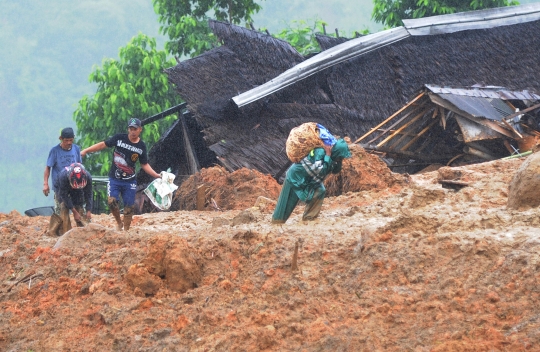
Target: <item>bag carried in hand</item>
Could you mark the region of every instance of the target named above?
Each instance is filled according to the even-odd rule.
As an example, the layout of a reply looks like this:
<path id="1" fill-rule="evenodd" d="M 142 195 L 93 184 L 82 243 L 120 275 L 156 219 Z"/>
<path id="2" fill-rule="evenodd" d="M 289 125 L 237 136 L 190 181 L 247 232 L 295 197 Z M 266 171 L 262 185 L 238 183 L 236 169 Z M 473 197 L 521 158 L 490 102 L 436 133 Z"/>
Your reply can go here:
<path id="1" fill-rule="evenodd" d="M 286 153 L 290 161 L 296 163 L 301 161 L 304 157 L 308 155 L 311 150 L 317 147 L 323 147 L 324 144 L 331 145 L 335 144 L 336 140 L 326 129 L 325 127 L 314 122 L 308 122 L 296 127 L 291 130 L 286 142 Z"/>
<path id="2" fill-rule="evenodd" d="M 172 203 L 172 198 L 173 193 L 178 187 L 173 182 L 175 178 L 174 174 L 167 172 L 161 172 L 161 178 L 156 179 L 151 182 L 144 191 L 154 205 L 161 210 L 168 210 Z"/>

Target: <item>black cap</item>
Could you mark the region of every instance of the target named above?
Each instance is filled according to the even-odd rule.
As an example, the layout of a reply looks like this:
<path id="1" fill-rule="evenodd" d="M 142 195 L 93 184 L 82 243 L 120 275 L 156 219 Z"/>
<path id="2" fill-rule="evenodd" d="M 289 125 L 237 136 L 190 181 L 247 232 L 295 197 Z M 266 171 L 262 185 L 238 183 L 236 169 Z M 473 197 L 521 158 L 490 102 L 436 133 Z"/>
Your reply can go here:
<path id="1" fill-rule="evenodd" d="M 60 137 L 63 138 L 73 138 L 75 137 L 73 129 L 69 127 L 68 127 L 61 130 L 61 134 Z"/>
<path id="2" fill-rule="evenodd" d="M 136 127 L 138 128 L 142 126 L 140 120 L 136 118 L 131 118 L 128 123 L 128 127 Z"/>

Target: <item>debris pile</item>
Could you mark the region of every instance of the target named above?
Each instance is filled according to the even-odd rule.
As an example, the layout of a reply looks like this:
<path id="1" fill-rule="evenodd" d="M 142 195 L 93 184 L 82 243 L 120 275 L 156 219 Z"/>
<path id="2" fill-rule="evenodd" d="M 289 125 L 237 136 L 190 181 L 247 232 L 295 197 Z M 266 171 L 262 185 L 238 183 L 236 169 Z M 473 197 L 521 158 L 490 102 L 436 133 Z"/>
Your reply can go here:
<path id="1" fill-rule="evenodd" d="M 281 186 L 269 175 L 265 175 L 255 170 L 243 168 L 231 173 L 222 167 L 217 166 L 204 169 L 185 180 L 175 194 L 171 210 L 221 210 L 244 209 L 254 206 L 256 201 L 260 196 L 272 199 L 277 199 Z"/>
<path id="2" fill-rule="evenodd" d="M 388 167 L 377 155 L 366 152 L 363 148 L 355 144 L 348 144 L 353 157 L 344 159 L 343 163 L 342 170 L 339 174 L 330 174 L 325 181 L 328 196 L 336 196 L 350 192 L 385 190 L 391 189 L 395 187 L 399 188 L 408 182 L 408 176 L 403 174 L 393 173 Z"/>

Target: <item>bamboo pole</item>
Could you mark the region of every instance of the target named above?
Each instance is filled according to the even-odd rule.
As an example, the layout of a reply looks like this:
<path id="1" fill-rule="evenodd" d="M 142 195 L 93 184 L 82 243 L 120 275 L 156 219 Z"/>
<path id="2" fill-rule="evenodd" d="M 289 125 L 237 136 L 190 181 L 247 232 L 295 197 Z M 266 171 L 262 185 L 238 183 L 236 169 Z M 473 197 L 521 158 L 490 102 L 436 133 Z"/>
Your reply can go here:
<path id="1" fill-rule="evenodd" d="M 404 151 L 406 150 L 415 142 L 425 133 L 435 125 L 438 121 L 439 120 L 434 120 L 427 126 L 422 130 L 413 138 L 402 148 L 399 150 Z"/>
<path id="2" fill-rule="evenodd" d="M 413 108 L 408 112 L 401 117 L 391 125 L 387 128 L 382 130 L 382 132 L 368 142 L 366 143 L 368 144 L 372 144 L 378 139 L 382 137 L 388 132 L 394 133 L 395 131 L 396 130 L 391 130 L 395 127 L 400 123 L 406 119 L 411 115 L 419 110 L 422 106 L 422 105 Z"/>
<path id="3" fill-rule="evenodd" d="M 368 136 L 376 130 L 385 124 L 396 116 L 400 113 L 419 99 L 425 94 L 425 90 L 416 97 L 410 102 L 396 112 L 384 121 L 375 127 L 371 129 L 371 130 L 361 137 L 354 142 L 355 144 L 359 142 Z"/>
<path id="4" fill-rule="evenodd" d="M 530 155 L 531 153 L 532 155 L 532 151 L 529 151 L 519 154 L 512 155 L 507 157 L 501 158 L 501 160 L 505 160 L 510 159 L 517 158 Z"/>
<path id="5" fill-rule="evenodd" d="M 444 109 L 443 107 L 439 107 L 441 115 L 441 120 L 443 129 L 445 130 L 446 128 L 446 118 L 444 113 Z"/>
<path id="6" fill-rule="evenodd" d="M 408 122 L 406 123 L 398 129 L 392 134 L 386 138 L 381 142 L 378 145 L 377 143 L 377 147 L 379 147 L 386 143 L 389 140 L 404 129 L 408 127 L 408 126 L 416 121 L 421 117 L 425 115 L 429 110 L 430 109 L 424 109 L 422 112 L 417 115 L 412 119 Z"/>
<path id="7" fill-rule="evenodd" d="M 403 132 L 405 131 L 401 131 L 403 135 L 394 143 L 393 144 L 394 146 L 398 146 L 404 139 L 405 138 L 410 134 L 408 133 Z M 436 107 L 433 112 L 432 118 L 435 118 L 437 114 L 438 109 Z M 414 132 L 413 135 L 415 135 Z"/>

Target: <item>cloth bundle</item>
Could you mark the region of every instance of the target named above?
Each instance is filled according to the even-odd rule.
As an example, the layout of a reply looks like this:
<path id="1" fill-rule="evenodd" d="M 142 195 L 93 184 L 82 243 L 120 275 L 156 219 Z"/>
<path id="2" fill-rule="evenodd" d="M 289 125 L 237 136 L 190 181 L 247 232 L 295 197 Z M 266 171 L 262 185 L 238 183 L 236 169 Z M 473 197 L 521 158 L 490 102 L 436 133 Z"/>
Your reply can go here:
<path id="1" fill-rule="evenodd" d="M 290 161 L 296 163 L 303 159 L 312 149 L 326 145 L 333 146 L 336 142 L 336 138 L 323 126 L 314 122 L 308 122 L 296 127 L 291 130 L 286 142 L 286 153 Z"/>
<path id="2" fill-rule="evenodd" d="M 174 184 L 175 175 L 171 173 L 163 171 L 161 174 L 161 178 L 155 180 L 150 183 L 144 191 L 144 192 L 155 206 L 161 210 L 167 210 L 171 207 L 173 196 L 173 192 L 179 187 Z"/>

